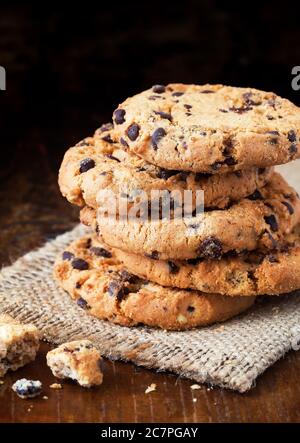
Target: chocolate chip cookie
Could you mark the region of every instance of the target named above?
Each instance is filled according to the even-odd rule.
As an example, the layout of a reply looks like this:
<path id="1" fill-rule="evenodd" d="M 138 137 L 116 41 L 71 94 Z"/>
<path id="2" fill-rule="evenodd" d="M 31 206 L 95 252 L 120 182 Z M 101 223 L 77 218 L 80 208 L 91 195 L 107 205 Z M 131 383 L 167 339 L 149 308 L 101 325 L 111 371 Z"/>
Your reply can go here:
<path id="1" fill-rule="evenodd" d="M 256 251 L 243 253 L 234 255 L 230 254 L 219 260 L 211 260 L 193 259 L 185 261 L 169 261 L 157 260 L 143 256 L 124 252 L 116 249 L 114 254 L 121 260 L 128 271 L 161 285 L 182 288 L 190 288 L 210 293 L 218 293 L 231 296 L 276 295 L 287 293 L 300 289 L 300 226 L 297 226 L 294 232 L 286 236 L 285 243 L 279 250 L 262 253 Z"/>
<path id="2" fill-rule="evenodd" d="M 78 306 L 89 314 L 125 326 L 134 326 L 140 324 L 162 328 L 168 330 L 182 330 L 210 324 L 228 319 L 244 311 L 254 303 L 255 297 L 228 297 L 217 294 L 208 294 L 198 291 L 167 288 L 144 280 L 127 271 L 112 249 L 93 241 L 93 237 L 85 237 L 71 243 L 56 261 L 54 271 L 54 275 L 58 282 L 76 301 Z"/>
<path id="3" fill-rule="evenodd" d="M 296 192 L 286 182 L 280 174 L 274 173 L 266 186 L 256 191 L 250 196 L 242 200 L 225 210 L 215 210 L 207 211 L 195 217 L 167 219 L 152 221 L 126 220 L 113 217 L 97 217 L 96 211 L 86 207 L 81 211 L 81 219 L 83 223 L 93 227 L 104 242 L 110 246 L 124 250 L 124 251 L 157 259 L 169 260 L 201 258 L 208 259 L 220 259 L 222 255 L 231 251 L 239 252 L 260 249 L 272 250 L 278 248 L 284 241 L 285 237 L 300 221 L 300 201 Z"/>
<path id="4" fill-rule="evenodd" d="M 280 97 L 273 93 L 250 88 L 242 88 L 219 85 L 196 85 L 170 84 L 165 86 L 157 85 L 124 101 L 112 114 L 118 139 L 123 146 L 148 161 L 163 168 L 198 172 L 221 173 L 253 167 L 262 167 L 286 163 L 296 158 L 300 158 L 300 109 L 289 101 Z"/>
<path id="5" fill-rule="evenodd" d="M 0 315 L 0 377 L 4 376 L 9 369 L 14 371 L 34 360 L 39 348 L 39 341 L 40 335 L 38 330 L 33 324 L 23 324 L 8 315 Z"/>
<path id="6" fill-rule="evenodd" d="M 77 381 L 80 386 L 87 388 L 102 384 L 103 378 L 103 374 L 101 369 L 102 359 L 100 353 L 89 340 L 76 340 L 71 342 L 65 343 L 47 353 L 47 363 L 55 377 L 62 379 L 68 378 Z"/>
<path id="7" fill-rule="evenodd" d="M 97 209 L 97 196 L 100 190 L 110 190 L 113 194 L 127 199 L 128 206 L 134 202 L 136 198 L 140 198 L 140 191 L 145 192 L 147 200 L 155 198 L 150 193 L 155 190 L 171 192 L 175 191 L 181 194 L 187 190 L 191 191 L 193 200 L 193 211 L 196 206 L 196 190 L 203 190 L 205 207 L 225 208 L 231 203 L 251 194 L 258 188 L 264 186 L 272 175 L 272 168 L 252 168 L 220 175 L 205 174 L 163 169 L 155 166 L 147 162 L 133 153 L 124 151 L 119 144 L 115 142 L 115 136 L 110 124 L 102 126 L 93 137 L 89 137 L 67 151 L 64 157 L 59 174 L 59 183 L 62 194 L 72 203 L 81 206 L 86 205 Z"/>

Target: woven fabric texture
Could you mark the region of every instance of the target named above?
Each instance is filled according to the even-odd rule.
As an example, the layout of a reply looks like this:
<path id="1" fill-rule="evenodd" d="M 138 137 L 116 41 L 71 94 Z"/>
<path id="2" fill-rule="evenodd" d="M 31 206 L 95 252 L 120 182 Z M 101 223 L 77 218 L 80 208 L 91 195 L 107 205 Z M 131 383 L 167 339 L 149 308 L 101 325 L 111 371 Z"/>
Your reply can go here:
<path id="1" fill-rule="evenodd" d="M 136 364 L 162 371 L 171 371 L 180 376 L 187 377 L 199 382 L 204 382 L 244 392 L 252 387 L 257 377 L 290 349 L 297 349 L 300 342 L 300 297 L 296 293 L 281 297 L 269 297 L 258 303 L 245 314 L 227 322 L 210 327 L 184 332 L 170 332 L 144 327 L 126 328 L 93 318 L 77 306 L 64 291 L 57 286 L 52 276 L 55 257 L 70 241 L 87 232 L 85 227 L 77 226 L 72 230 L 47 243 L 41 248 L 27 254 L 18 260 L 11 266 L 2 269 L 0 276 L 0 312 L 5 312 L 26 322 L 32 322 L 43 332 L 45 339 L 52 343 L 59 343 L 80 338 L 89 338 L 107 358 L 131 361 Z"/>

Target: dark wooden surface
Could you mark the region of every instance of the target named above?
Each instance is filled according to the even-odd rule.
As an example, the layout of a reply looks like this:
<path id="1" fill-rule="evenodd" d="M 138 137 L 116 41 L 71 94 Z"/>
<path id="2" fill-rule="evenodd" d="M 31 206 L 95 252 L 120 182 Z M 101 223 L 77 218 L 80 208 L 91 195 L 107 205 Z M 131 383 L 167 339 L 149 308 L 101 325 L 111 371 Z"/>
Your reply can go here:
<path id="1" fill-rule="evenodd" d="M 299 383 L 300 361 L 300 352 L 290 354 L 284 359 L 280 361 L 259 378 L 256 388 L 244 395 L 215 388 L 211 389 L 203 385 L 200 390 L 192 391 L 190 387 L 193 383 L 170 374 L 158 374 L 152 371 L 137 368 L 130 364 L 105 361 L 104 384 L 97 389 L 85 390 L 71 383 L 63 383 L 63 389 L 58 391 L 50 389 L 49 385 L 55 381 L 45 363 L 45 354 L 49 348 L 48 344 L 43 344 L 37 360 L 19 371 L 7 375 L 4 379 L 4 384 L 0 386 L 0 422 L 7 422 L 300 422 L 300 387 Z M 72 227 L 77 219 L 77 210 L 66 203 L 59 193 L 56 183 L 57 164 L 52 165 L 43 146 L 33 140 L 27 139 L 31 144 L 26 150 L 17 152 L 14 164 L 1 178 L 0 207 L 0 258 L 2 264 L 8 264 L 30 249 L 40 245 L 47 239 Z M 12 383 L 23 376 L 42 380 L 47 401 L 41 398 L 27 401 L 19 399 L 11 390 Z M 157 383 L 157 391 L 147 395 L 144 390 L 152 383 Z"/>
<path id="2" fill-rule="evenodd" d="M 60 196 L 56 185 L 58 168 L 65 148 L 91 133 L 96 127 L 110 118 L 113 110 L 125 97 L 157 83 L 179 82 L 210 83 L 220 82 L 233 85 L 252 86 L 274 91 L 300 104 L 300 93 L 291 89 L 291 70 L 300 60 L 300 39 L 299 16 L 295 7 L 291 8 L 270 1 L 253 4 L 245 11 L 244 5 L 217 0 L 189 0 L 170 3 L 152 0 L 150 9 L 146 2 L 103 3 L 84 8 L 81 4 L 62 4 L 45 12 L 43 4 L 22 3 L 14 7 L 11 2 L 2 2 L 0 18 L 0 64 L 7 69 L 7 91 L 0 91 L 0 265 L 7 265 L 29 250 L 40 245 L 48 239 L 72 227 L 77 220 L 78 212 Z M 255 388 L 243 395 L 218 389 L 191 391 L 190 381 L 141 369 L 137 371 L 133 365 L 106 362 L 104 383 L 99 389 L 85 390 L 66 382 L 62 391 L 52 391 L 49 386 L 54 380 L 45 364 L 45 343 L 36 361 L 15 373 L 6 376 L 0 390 L 0 422 L 68 422 L 73 421 L 94 422 L 147 422 L 151 421 L 190 422 L 300 422 L 300 389 L 298 378 L 300 367 L 300 353 L 291 353 L 260 377 Z M 30 401 L 20 400 L 11 390 L 12 381 L 23 376 L 42 379 L 47 400 L 40 398 Z M 150 383 L 157 383 L 157 391 L 147 395 L 143 392 Z"/>

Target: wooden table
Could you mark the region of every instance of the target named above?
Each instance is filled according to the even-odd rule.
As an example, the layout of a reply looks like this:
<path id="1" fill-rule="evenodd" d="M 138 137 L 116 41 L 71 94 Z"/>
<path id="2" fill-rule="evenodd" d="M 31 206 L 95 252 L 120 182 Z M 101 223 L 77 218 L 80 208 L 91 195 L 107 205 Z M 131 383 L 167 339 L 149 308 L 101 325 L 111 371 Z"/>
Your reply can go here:
<path id="1" fill-rule="evenodd" d="M 276 364 L 258 379 L 256 387 L 247 394 L 242 395 L 224 390 L 202 386 L 200 390 L 191 390 L 192 381 L 177 378 L 170 374 L 158 374 L 152 371 L 136 368 L 132 364 L 105 362 L 103 386 L 96 389 L 86 390 L 68 382 L 64 382 L 62 391 L 48 388 L 55 380 L 45 363 L 45 354 L 50 346 L 44 343 L 36 361 L 14 373 L 8 374 L 4 379 L 4 383 L 0 388 L 0 422 L 7 422 L 300 422 L 300 385 L 298 380 L 300 369 L 300 352 L 290 353 L 287 357 Z M 2 264 L 8 264 L 27 251 L 41 244 L 48 238 L 63 232 L 73 226 L 77 222 L 78 211 L 65 202 L 58 192 L 56 173 L 60 159 L 50 160 L 45 147 L 33 140 L 31 144 L 15 153 L 11 164 L 6 163 L 5 172 L 1 175 L 0 208 L 0 259 Z M 11 390 L 12 383 L 21 376 L 42 380 L 44 392 L 48 399 L 39 398 L 29 401 L 20 400 Z M 146 396 L 145 389 L 152 383 L 157 383 L 157 390 Z"/>

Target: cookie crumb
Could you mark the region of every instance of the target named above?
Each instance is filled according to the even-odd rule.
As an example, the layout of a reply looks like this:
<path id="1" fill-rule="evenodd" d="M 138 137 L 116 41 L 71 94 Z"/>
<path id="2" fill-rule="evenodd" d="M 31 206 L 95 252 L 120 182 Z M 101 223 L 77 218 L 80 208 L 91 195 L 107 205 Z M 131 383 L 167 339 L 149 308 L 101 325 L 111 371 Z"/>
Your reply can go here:
<path id="1" fill-rule="evenodd" d="M 197 402 L 197 398 L 193 398 L 193 402 L 196 403 Z"/>
<path id="2" fill-rule="evenodd" d="M 2 380 L 0 380 L 0 385 L 3 385 L 4 383 L 4 381 Z"/>
<path id="3" fill-rule="evenodd" d="M 149 385 L 145 391 L 145 394 L 152 393 L 150 392 L 156 391 L 156 389 L 157 385 L 154 383 L 153 382 L 150 386 Z"/>
<path id="4" fill-rule="evenodd" d="M 20 398 L 24 399 L 37 397 L 41 393 L 42 387 L 42 383 L 38 380 L 29 380 L 24 378 L 18 380 L 12 385 L 12 389 Z"/>
<path id="5" fill-rule="evenodd" d="M 59 383 L 54 383 L 49 386 L 51 389 L 62 389 L 62 385 Z"/>
<path id="6" fill-rule="evenodd" d="M 48 400 L 48 396 L 44 396 L 42 397 L 44 400 Z"/>
<path id="7" fill-rule="evenodd" d="M 200 390 L 201 388 L 201 386 L 197 384 L 194 384 L 189 387 L 193 390 Z"/>

